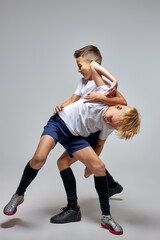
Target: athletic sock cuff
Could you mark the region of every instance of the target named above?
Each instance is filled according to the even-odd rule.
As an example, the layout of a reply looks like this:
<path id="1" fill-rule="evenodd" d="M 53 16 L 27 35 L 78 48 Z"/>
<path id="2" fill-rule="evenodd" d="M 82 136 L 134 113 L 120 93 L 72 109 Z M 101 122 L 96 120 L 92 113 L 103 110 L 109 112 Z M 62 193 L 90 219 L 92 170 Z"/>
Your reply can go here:
<path id="1" fill-rule="evenodd" d="M 65 177 L 66 176 L 67 178 L 68 174 L 69 176 L 71 172 L 72 174 L 72 169 L 71 168 L 67 168 L 65 169 L 61 171 L 60 170 L 60 174 L 63 178 L 63 175 Z"/>
<path id="2" fill-rule="evenodd" d="M 95 187 L 97 190 L 104 190 L 109 187 L 108 186 L 108 185 L 106 176 L 97 176 L 99 177 L 95 176 L 94 175 Z"/>

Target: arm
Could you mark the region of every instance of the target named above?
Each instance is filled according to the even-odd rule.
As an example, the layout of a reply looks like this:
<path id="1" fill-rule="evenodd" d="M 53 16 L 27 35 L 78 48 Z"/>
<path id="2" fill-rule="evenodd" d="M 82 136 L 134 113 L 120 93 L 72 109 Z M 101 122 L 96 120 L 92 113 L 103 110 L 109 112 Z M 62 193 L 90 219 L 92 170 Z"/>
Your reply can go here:
<path id="1" fill-rule="evenodd" d="M 92 92 L 87 94 L 88 95 L 84 97 L 85 101 L 84 103 L 89 102 L 101 102 L 105 104 L 110 106 L 113 105 L 121 104 L 123 105 L 127 105 L 127 103 L 125 99 L 121 94 L 120 92 L 116 91 L 115 95 L 112 97 L 107 97 L 107 96 L 100 93 L 96 93 Z"/>
<path id="2" fill-rule="evenodd" d="M 94 149 L 94 150 L 98 156 L 99 156 L 102 151 L 102 150 L 104 146 L 104 144 L 106 140 L 103 140 L 99 139 Z"/>
<path id="3" fill-rule="evenodd" d="M 114 94 L 117 88 L 118 83 L 117 82 L 116 78 L 110 74 L 107 70 L 96 62 L 94 61 L 92 61 L 90 65 L 92 73 L 92 77 L 95 82 L 96 86 L 106 85 L 105 84 L 105 83 L 101 76 L 103 75 L 104 76 L 109 79 L 112 83 L 110 88 L 109 88 L 107 92 L 108 92 L 107 95 Z"/>
<path id="4" fill-rule="evenodd" d="M 61 104 L 57 106 L 56 107 L 54 111 L 53 116 L 63 109 L 65 107 L 76 101 L 78 101 L 80 98 L 81 97 L 75 94 L 73 94 L 70 99 Z"/>

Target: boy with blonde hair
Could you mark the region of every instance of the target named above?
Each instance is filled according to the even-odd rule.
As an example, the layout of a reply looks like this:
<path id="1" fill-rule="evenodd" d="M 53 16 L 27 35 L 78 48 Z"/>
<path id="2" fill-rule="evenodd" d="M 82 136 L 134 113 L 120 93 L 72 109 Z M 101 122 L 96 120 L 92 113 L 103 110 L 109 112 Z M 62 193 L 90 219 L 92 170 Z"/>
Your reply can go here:
<path id="1" fill-rule="evenodd" d="M 37 174 L 38 170 L 43 166 L 51 149 L 53 149 L 57 142 L 59 142 L 65 147 L 69 154 L 75 156 L 75 158 L 80 160 L 94 175 L 95 185 L 99 198 L 102 214 L 101 222 L 102 226 L 107 228 L 110 232 L 118 235 L 123 234 L 122 227 L 114 220 L 110 214 L 110 210 L 108 198 L 108 192 L 105 167 L 104 163 L 100 159 L 84 138 L 80 137 L 79 135 L 86 137 L 97 130 L 100 130 L 99 143 L 99 151 L 103 148 L 104 143 L 109 134 L 115 129 L 119 132 L 119 128 L 123 125 L 123 118 L 131 112 L 133 108 L 123 105 L 113 106 L 109 107 L 103 104 L 96 102 L 97 103 L 88 102 L 84 104 L 84 100 L 82 99 L 66 107 L 60 112 L 54 116 L 51 117 L 46 126 L 42 135 L 40 142 L 32 159 L 28 164 L 26 169 L 25 169 L 19 186 L 16 192 L 13 196 L 11 200 L 4 209 L 4 213 L 8 215 L 14 214 L 19 204 L 23 202 L 24 198 L 23 195 L 28 186 Z M 92 77 L 95 81 L 98 92 L 104 93 L 108 88 L 101 76 L 105 72 L 103 68 L 95 62 L 91 62 L 90 66 Z M 120 136 L 129 138 L 138 132 L 139 126 L 139 122 L 137 121 L 136 129 L 132 127 L 132 123 L 125 128 L 121 128 L 127 133 L 123 135 L 121 130 Z M 77 221 L 79 221 L 81 217 L 80 208 L 77 217 Z M 54 223 L 55 217 L 52 217 L 50 221 Z M 138 120 L 139 116 L 137 111 L 135 111 Z M 130 122 L 134 121 L 131 117 Z"/>
<path id="2" fill-rule="evenodd" d="M 137 134 L 139 130 L 140 120 L 139 115 L 137 109 L 123 105 L 119 105 L 113 106 L 108 107 L 107 111 L 103 114 L 103 118 L 105 122 L 113 128 L 117 130 L 117 133 L 121 139 L 128 139 L 132 138 L 136 134 Z M 67 208 L 64 208 L 62 212 L 57 215 L 52 217 L 50 221 L 53 223 L 65 223 L 75 221 L 77 221 L 77 217 L 79 212 L 77 208 L 77 214 L 72 204 L 76 202 L 77 198 L 76 193 L 76 187 L 73 183 L 74 179 L 69 177 L 71 173 L 71 169 L 67 168 L 73 163 L 73 160 L 68 160 L 68 165 L 64 170 L 60 172 L 65 188 L 67 194 L 68 204 Z M 108 210 L 106 212 L 103 208 L 104 201 L 101 199 L 100 201 L 102 213 L 102 217 L 101 222 L 102 226 L 108 228 L 111 233 L 118 234 L 122 234 L 122 228 L 114 221 L 112 217 L 110 219 L 109 215 L 106 219 L 106 213 L 108 216 Z M 98 72 L 101 72 L 102 67 L 95 62 L 92 61 L 90 65 L 92 72 L 92 76 L 96 83 L 98 87 L 102 86 L 105 90 L 105 84 Z M 102 181 L 99 185 L 100 178 L 93 177 L 95 178 L 95 185 L 97 192 L 101 192 L 102 195 L 102 190 L 105 184 L 105 180 L 101 178 Z M 98 145 L 99 149 L 97 152 L 99 155 L 102 150 L 105 141 L 99 139 Z M 109 210 L 108 193 L 104 191 L 105 192 L 103 197 L 105 198 L 105 203 L 107 203 L 107 208 Z M 70 179 L 68 189 L 67 188 L 67 182 L 63 176 L 62 173 L 65 175 L 66 179 Z M 89 175 L 93 173 L 88 167 L 87 170 L 87 174 Z M 62 113 L 59 113 L 63 119 L 63 110 Z M 72 117 L 70 120 L 72 126 Z M 64 162 L 65 167 L 67 164 Z M 64 112 L 68 108 L 64 109 Z M 93 95 L 96 93 L 92 93 Z M 98 103 L 101 105 L 103 104 Z M 102 138 L 102 136 L 99 137 Z M 101 198 L 99 194 L 100 199 Z"/>

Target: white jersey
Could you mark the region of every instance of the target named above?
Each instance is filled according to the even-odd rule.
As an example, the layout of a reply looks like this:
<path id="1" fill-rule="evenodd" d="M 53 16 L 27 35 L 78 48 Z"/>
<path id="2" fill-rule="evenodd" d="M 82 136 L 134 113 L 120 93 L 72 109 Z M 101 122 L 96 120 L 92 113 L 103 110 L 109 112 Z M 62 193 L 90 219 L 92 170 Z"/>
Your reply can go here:
<path id="1" fill-rule="evenodd" d="M 93 133 L 101 130 L 99 138 L 104 141 L 113 130 L 108 124 L 106 124 L 103 118 L 103 115 L 108 108 L 108 106 L 99 102 L 92 102 L 84 103 L 84 99 L 82 97 L 81 99 L 65 107 L 58 113 L 61 118 L 65 123 L 68 128 L 73 135 L 86 137 Z M 105 93 L 109 87 L 107 85 L 99 86 L 101 87 L 96 87 L 94 83 L 94 92 Z"/>
<path id="2" fill-rule="evenodd" d="M 96 88 L 95 81 L 93 80 L 87 80 L 83 78 L 81 79 L 80 80 L 80 81 L 77 87 L 77 88 L 74 93 L 75 94 L 83 98 L 90 92 L 96 92 L 97 90 L 97 86 Z M 110 88 L 111 84 L 111 81 L 106 78 L 103 75 L 102 77 L 105 82 L 107 87 Z"/>

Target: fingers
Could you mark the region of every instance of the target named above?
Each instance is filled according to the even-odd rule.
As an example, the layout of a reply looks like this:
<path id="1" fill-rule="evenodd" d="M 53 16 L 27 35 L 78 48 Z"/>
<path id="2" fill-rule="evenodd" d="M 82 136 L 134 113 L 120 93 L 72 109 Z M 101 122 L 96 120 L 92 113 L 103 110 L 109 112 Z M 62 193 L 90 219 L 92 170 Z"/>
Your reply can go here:
<path id="1" fill-rule="evenodd" d="M 84 177 L 87 178 L 91 175 L 92 175 L 92 173 L 87 167 L 85 168 Z"/>
<path id="2" fill-rule="evenodd" d="M 88 93 L 84 98 L 84 99 L 88 99 L 91 94 L 92 93 Z"/>
<path id="3" fill-rule="evenodd" d="M 107 90 L 107 94 L 104 95 L 107 96 L 112 96 L 110 95 L 114 96 L 116 92 L 116 89 L 115 88 L 111 88 Z"/>
<path id="4" fill-rule="evenodd" d="M 63 105 L 61 104 L 57 106 L 54 111 L 53 116 L 55 115 L 63 109 Z"/>

